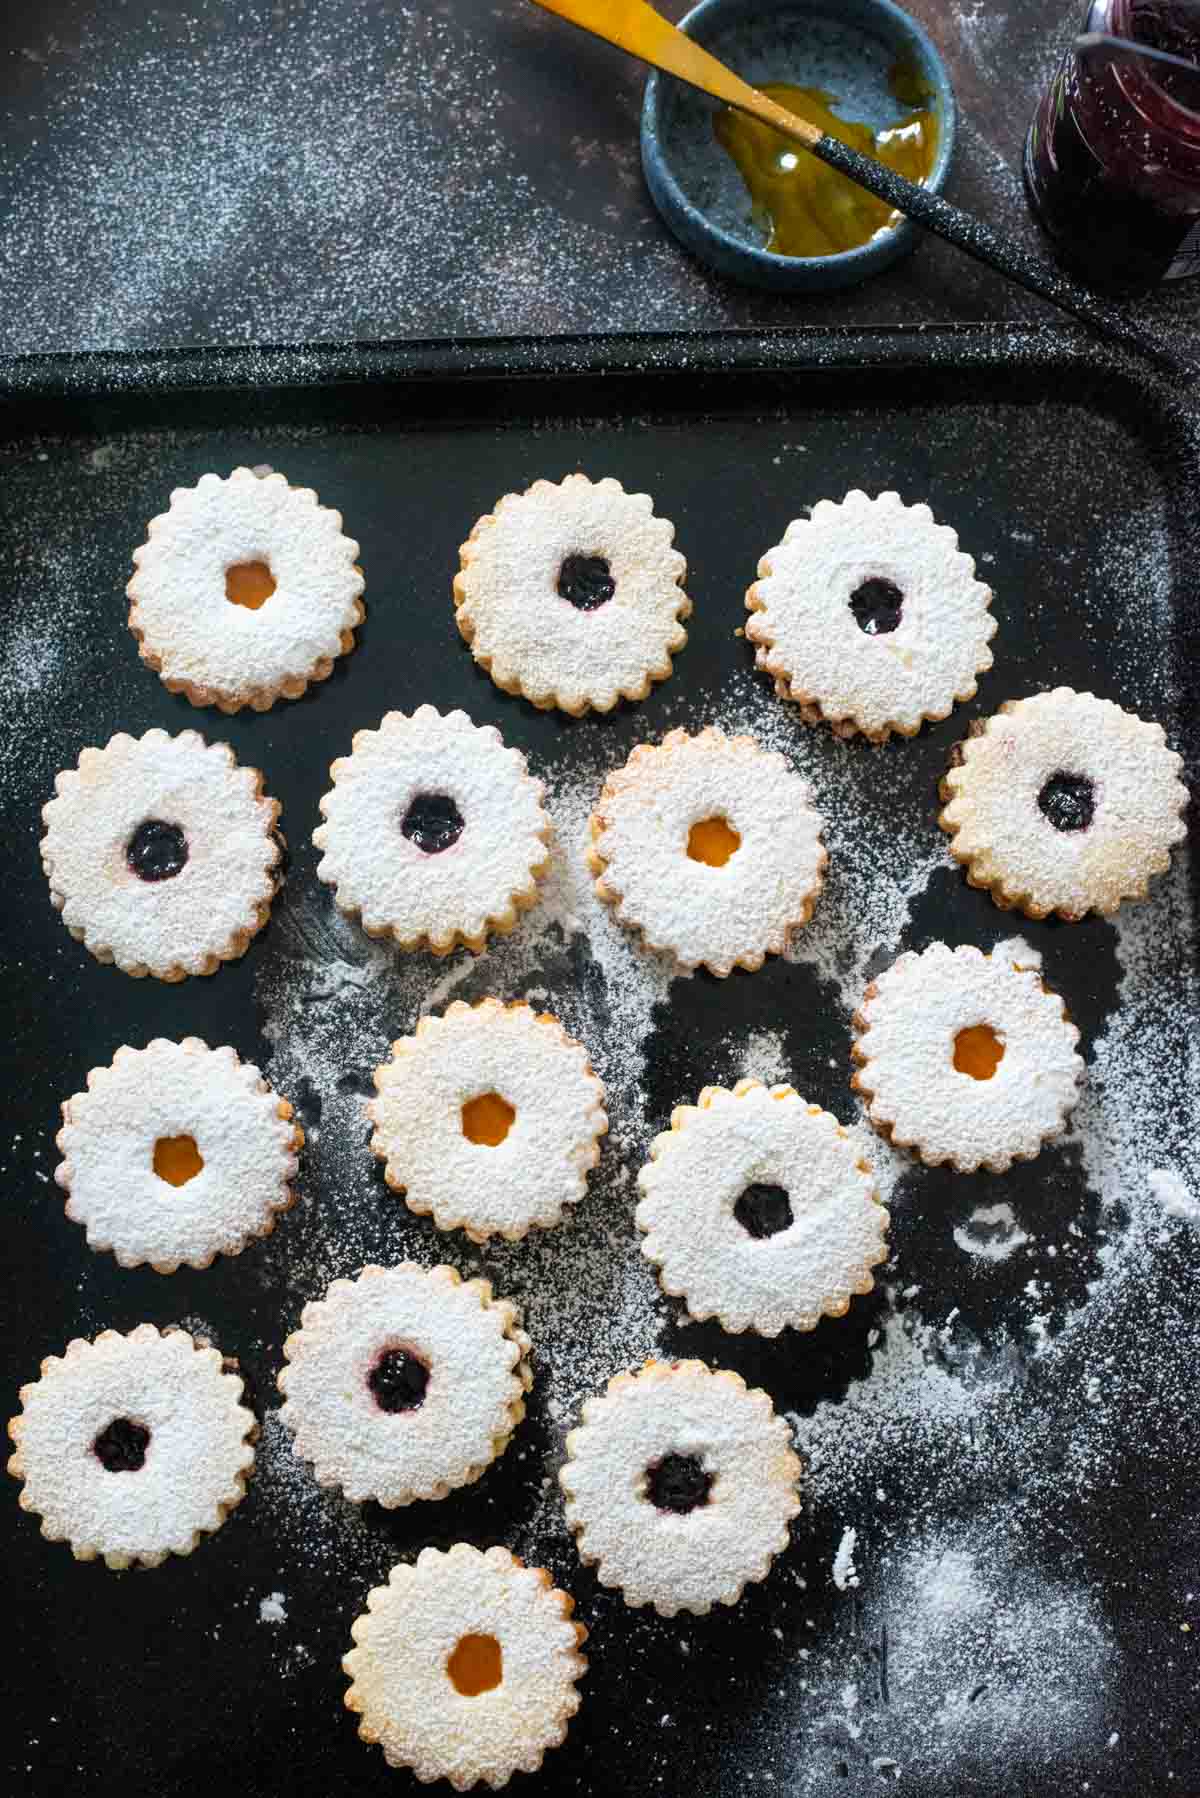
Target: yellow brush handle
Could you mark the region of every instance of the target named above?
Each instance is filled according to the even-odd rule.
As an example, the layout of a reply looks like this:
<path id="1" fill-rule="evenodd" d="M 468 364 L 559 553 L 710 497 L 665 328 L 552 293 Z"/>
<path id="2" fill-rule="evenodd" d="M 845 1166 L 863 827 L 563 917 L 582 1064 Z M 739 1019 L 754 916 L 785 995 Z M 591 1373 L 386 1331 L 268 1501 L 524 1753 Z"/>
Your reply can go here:
<path id="1" fill-rule="evenodd" d="M 645 0 L 535 0 L 536 4 L 720 100 L 754 116 L 810 149 L 822 137 L 819 128 L 793 115 L 748 84 L 663 17 Z"/>

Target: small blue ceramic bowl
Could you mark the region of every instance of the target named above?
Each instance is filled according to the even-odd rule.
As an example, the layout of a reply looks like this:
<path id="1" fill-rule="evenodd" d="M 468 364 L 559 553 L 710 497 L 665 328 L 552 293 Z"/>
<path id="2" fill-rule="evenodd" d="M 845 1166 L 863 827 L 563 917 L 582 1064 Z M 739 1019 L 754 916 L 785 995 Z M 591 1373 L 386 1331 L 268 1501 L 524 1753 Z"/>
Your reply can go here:
<path id="1" fill-rule="evenodd" d="M 888 87 L 889 70 L 899 61 L 915 67 L 930 90 L 938 124 L 938 148 L 927 186 L 940 192 L 949 170 L 956 135 L 956 104 L 945 64 L 923 28 L 891 0 L 703 0 L 684 19 L 680 28 L 754 85 L 780 81 L 822 88 L 837 96 L 841 115 L 879 127 L 895 121 L 901 110 Z M 641 130 L 642 163 L 650 193 L 664 221 L 687 250 L 720 272 L 747 284 L 783 292 L 830 290 L 851 286 L 897 261 L 915 247 L 919 229 L 906 219 L 857 249 L 814 259 L 768 253 L 739 170 L 713 138 L 713 118 L 720 104 L 678 81 L 654 72 L 645 90 Z"/>

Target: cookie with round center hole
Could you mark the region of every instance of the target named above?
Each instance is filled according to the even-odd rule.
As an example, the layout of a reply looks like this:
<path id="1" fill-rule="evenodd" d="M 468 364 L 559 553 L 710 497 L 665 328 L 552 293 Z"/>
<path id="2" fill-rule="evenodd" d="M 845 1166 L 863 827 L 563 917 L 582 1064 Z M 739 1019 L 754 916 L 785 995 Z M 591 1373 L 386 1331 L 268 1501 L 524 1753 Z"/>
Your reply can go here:
<path id="1" fill-rule="evenodd" d="M 124 1268 L 149 1263 L 158 1273 L 172 1273 L 182 1264 L 203 1269 L 220 1254 L 237 1255 L 252 1238 L 268 1235 L 295 1197 L 291 1186 L 304 1138 L 288 1101 L 275 1095 L 255 1066 L 242 1063 L 231 1046 L 211 1050 L 200 1038 L 190 1036 L 177 1043 L 157 1038 L 144 1049 L 118 1048 L 111 1066 L 89 1071 L 86 1089 L 62 1102 L 63 1125 L 55 1141 L 64 1159 L 55 1169 L 55 1181 L 67 1192 L 66 1215 L 85 1227 L 90 1248 L 111 1251 Z"/>
<path id="2" fill-rule="evenodd" d="M 495 1297 L 487 1280 L 462 1281 L 456 1270 L 444 1265 L 428 1270 L 406 1261 L 389 1269 L 367 1265 L 354 1280 L 335 1280 L 322 1300 L 304 1306 L 300 1329 L 286 1339 L 278 1384 L 286 1399 L 280 1415 L 295 1435 L 294 1454 L 312 1463 L 318 1484 L 340 1488 L 354 1503 L 372 1499 L 388 1509 L 446 1495 L 451 1489 L 475 1482 L 506 1447 L 525 1410 L 524 1396 L 532 1383 L 527 1361 L 530 1345 L 513 1304 Z"/>
<path id="3" fill-rule="evenodd" d="M 653 1139 L 650 1161 L 640 1170 L 636 1223 L 644 1235 L 641 1252 L 656 1266 L 663 1291 L 683 1298 L 694 1322 L 716 1317 L 725 1330 L 775 1336 L 785 1327 L 811 1331 L 823 1316 L 844 1316 L 852 1296 L 873 1290 L 872 1268 L 885 1261 L 888 1214 L 879 1202 L 872 1173 L 835 1117 L 804 1101 L 792 1087 L 742 1079 L 733 1090 L 705 1087 L 696 1105 L 675 1108 L 670 1129 Z"/>
<path id="4" fill-rule="evenodd" d="M 291 486 L 282 474 L 240 467 L 226 479 L 209 472 L 193 487 L 173 490 L 167 512 L 150 520 L 147 541 L 133 552 L 135 574 L 128 584 L 129 624 L 143 661 L 157 672 L 169 691 L 183 693 L 194 706 L 214 705 L 227 714 L 248 706 L 262 712 L 282 697 L 295 698 L 330 675 L 336 659 L 354 649 L 354 630 L 363 620 L 363 575 L 356 563 L 358 544 L 343 534 L 341 514 L 319 504 L 314 490 Z"/>
<path id="5" fill-rule="evenodd" d="M 216 1531 L 243 1497 L 254 1456 L 255 1417 L 242 1403 L 243 1381 L 217 1350 L 183 1331 L 142 1324 L 126 1335 L 106 1329 L 93 1341 L 71 1340 L 62 1357 L 46 1357 L 37 1380 L 20 1389 L 22 1411 L 8 1426 L 15 1448 L 7 1470 L 22 1482 L 21 1507 L 41 1517 L 41 1534 L 51 1541 L 67 1541 L 76 1560 L 102 1558 L 111 1569 L 157 1566 L 171 1554 L 190 1555 L 204 1533 Z"/>
<path id="6" fill-rule="evenodd" d="M 925 721 L 946 718 L 955 704 L 975 695 L 978 675 L 993 666 L 989 643 L 998 626 L 989 611 L 993 592 L 975 577 L 975 562 L 960 550 L 954 529 L 936 522 L 927 504 L 905 506 L 896 492 L 884 492 L 873 499 L 854 489 L 840 503 L 817 501 L 808 517 L 791 521 L 780 544 L 767 551 L 758 565 L 759 578 L 746 593 L 748 639 L 756 645 L 756 665 L 774 677 L 778 696 L 796 702 L 806 723 L 828 723 L 839 737 L 861 734 L 880 742 L 893 732 L 914 737 Z"/>
<path id="7" fill-rule="evenodd" d="M 583 1562 L 596 1565 L 601 1584 L 620 1588 L 628 1605 L 652 1604 L 661 1616 L 708 1612 L 714 1603 L 735 1604 L 747 1584 L 765 1578 L 775 1555 L 787 1547 L 790 1521 L 801 1507 L 797 1489 L 802 1467 L 791 1445 L 791 1432 L 762 1390 L 748 1388 L 739 1375 L 692 1360 L 667 1364 L 650 1360 L 639 1372 L 617 1374 L 602 1394 L 583 1405 L 581 1424 L 566 1437 L 567 1459 L 558 1476 L 566 1498 L 566 1514 Z"/>
<path id="8" fill-rule="evenodd" d="M 868 1117 L 879 1133 L 898 1146 L 913 1149 L 928 1166 L 950 1162 L 959 1172 L 1006 1171 L 1014 1160 L 1030 1160 L 1062 1130 L 1076 1101 L 1085 1066 L 1076 1049 L 1080 1033 L 1067 1017 L 1061 997 L 1046 988 L 1037 969 L 1015 965 L 998 951 L 988 956 L 970 945 L 953 949 L 939 941 L 920 954 L 907 952 L 867 986 L 853 1022 L 857 1034 L 851 1051 L 857 1067 L 851 1085 L 865 1097 Z"/>
<path id="9" fill-rule="evenodd" d="M 621 923 L 640 933 L 647 948 L 669 953 L 683 970 L 703 966 L 718 977 L 735 968 L 759 969 L 769 953 L 784 953 L 791 935 L 808 921 L 822 885 L 828 857 L 810 787 L 778 753 L 765 751 L 751 736 L 729 737 L 711 725 L 693 736 L 679 728 L 668 733 L 659 745 L 640 744 L 606 781 L 592 819 L 588 859 L 600 898 L 613 906 Z"/>
<path id="10" fill-rule="evenodd" d="M 544 785 L 530 775 L 523 754 L 505 745 L 494 726 L 476 727 L 462 710 L 443 715 L 427 704 L 411 715 L 388 712 L 377 729 L 356 732 L 350 756 L 332 763 L 332 789 L 319 800 L 324 821 L 312 838 L 322 853 L 316 874 L 333 887 L 336 904 L 374 937 L 390 936 L 404 949 L 423 947 L 443 956 L 462 943 L 479 953 L 489 933 L 505 934 L 515 928 L 519 913 L 536 903 L 538 882 L 549 866 L 551 823 L 543 807 Z"/>
<path id="11" fill-rule="evenodd" d="M 482 1782 L 496 1790 L 516 1771 L 536 1772 L 547 1749 L 561 1744 L 580 1701 L 576 1686 L 588 1666 L 580 1651 L 588 1631 L 572 1620 L 573 1600 L 541 1569 L 528 1567 L 501 1546 L 482 1551 L 459 1541 L 446 1552 L 424 1548 L 413 1565 L 397 1564 L 385 1585 L 369 1592 L 366 1611 L 352 1625 L 353 1646 L 342 1663 L 351 1682 L 344 1704 L 359 1717 L 359 1738 L 381 1747 L 389 1766 L 409 1768 L 423 1784 L 445 1778 L 457 1792 Z"/>
<path id="12" fill-rule="evenodd" d="M 414 1035 L 394 1042 L 391 1059 L 375 1071 L 376 1096 L 365 1108 L 374 1127 L 370 1148 L 384 1163 L 387 1182 L 418 1215 L 431 1215 L 439 1230 L 462 1229 L 477 1243 L 497 1234 L 515 1242 L 533 1227 L 549 1228 L 562 1221 L 565 1209 L 585 1197 L 588 1173 L 599 1161 L 599 1139 L 608 1129 L 603 1088 L 582 1045 L 569 1037 L 556 1019 L 519 1001 L 507 1005 L 491 997 L 473 1006 L 455 1000 L 442 1015 L 420 1018 Z"/>
<path id="13" fill-rule="evenodd" d="M 589 709 L 608 712 L 622 699 L 639 700 L 672 672 L 672 654 L 684 646 L 691 604 L 682 589 L 687 563 L 673 545 L 674 525 L 654 514 L 650 496 L 628 493 L 611 477 L 594 482 L 574 473 L 557 485 L 541 479 L 521 494 L 507 494 L 475 526 L 460 551 L 461 568 L 453 584 L 458 627 L 476 659 L 503 691 L 524 696 L 537 707 L 581 715 Z"/>
<path id="14" fill-rule="evenodd" d="M 98 959 L 137 977 L 151 975 L 168 982 L 213 973 L 222 961 L 239 958 L 265 923 L 281 877 L 282 838 L 276 828 L 280 804 L 264 795 L 260 771 L 239 766 L 230 747 L 189 730 L 173 737 L 153 729 L 138 739 L 119 732 L 102 748 L 84 748 L 76 768 L 56 775 L 55 796 L 44 806 L 41 855 L 52 901 L 70 932 Z"/>
<path id="15" fill-rule="evenodd" d="M 1124 900 L 1145 898 L 1151 877 L 1168 870 L 1171 849 L 1187 835 L 1183 814 L 1190 795 L 1181 780 L 1182 758 L 1167 747 L 1163 726 L 1142 720 L 1109 701 L 1064 687 L 1002 705 L 996 715 L 972 724 L 970 736 L 956 748 L 940 789 L 944 807 L 938 820 L 971 885 L 988 890 L 1001 909 L 1017 908 L 1036 919 L 1052 914 L 1073 923 L 1092 911 L 1111 916 Z"/>

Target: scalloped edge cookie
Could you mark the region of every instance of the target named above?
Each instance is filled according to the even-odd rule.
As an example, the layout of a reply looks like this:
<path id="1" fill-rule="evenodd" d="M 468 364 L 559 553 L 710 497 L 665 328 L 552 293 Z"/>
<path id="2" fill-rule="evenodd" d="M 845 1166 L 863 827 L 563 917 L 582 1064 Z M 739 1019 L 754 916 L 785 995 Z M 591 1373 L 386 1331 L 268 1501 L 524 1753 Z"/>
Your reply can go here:
<path id="1" fill-rule="evenodd" d="M 561 1744 L 581 1700 L 576 1686 L 588 1665 L 579 1651 L 589 1632 L 573 1619 L 574 1601 L 543 1568 L 529 1568 L 502 1546 L 483 1551 L 458 1541 L 445 1552 L 426 1546 L 413 1564 L 402 1563 L 392 1568 L 386 1585 L 372 1589 L 350 1632 L 355 1645 L 341 1663 L 351 1683 L 343 1701 L 358 1718 L 359 1739 L 381 1748 L 389 1767 L 409 1768 L 423 1784 L 444 1778 L 460 1793 L 482 1781 L 495 1790 L 505 1785 L 514 1771 L 537 1772 L 547 1749 Z M 497 1685 L 469 1697 L 457 1691 L 447 1671 L 448 1659 L 464 1636 L 495 1633 L 507 1672 Z"/>
<path id="2" fill-rule="evenodd" d="M 793 519 L 779 544 L 766 552 L 744 600 L 750 615 L 744 634 L 756 647 L 756 666 L 773 677 L 777 696 L 797 704 L 805 724 L 829 726 L 836 736 L 882 742 L 892 734 L 914 738 L 926 722 L 939 721 L 978 691 L 978 676 L 994 665 L 990 642 L 998 627 L 989 611 L 993 591 L 976 578 L 974 560 L 960 549 L 954 528 L 936 522 L 927 504 L 905 505 L 893 490 L 874 497 L 852 488 L 841 502 L 819 500 L 806 518 Z M 860 628 L 849 605 L 850 596 L 871 580 L 886 581 L 903 594 L 900 621 L 895 630 L 873 633 Z"/>
<path id="3" fill-rule="evenodd" d="M 522 999 L 505 1003 L 491 997 L 474 1004 L 454 1000 L 442 1014 L 420 1017 L 413 1035 L 393 1042 L 390 1060 L 374 1070 L 377 1093 L 364 1107 L 373 1127 L 369 1148 L 385 1165 L 385 1180 L 416 1215 L 432 1216 L 438 1230 L 461 1229 L 478 1244 L 498 1235 L 517 1242 L 533 1227 L 549 1229 L 563 1222 L 565 1210 L 586 1198 L 588 1175 L 600 1159 L 600 1138 L 608 1132 L 604 1089 L 584 1049 L 551 1013 L 538 1013 Z M 503 1141 L 494 1146 L 470 1142 L 463 1133 L 462 1109 L 471 1099 L 499 1090 L 516 1114 Z"/>
<path id="4" fill-rule="evenodd" d="M 376 729 L 355 732 L 351 754 L 331 764 L 332 787 L 318 801 L 324 822 L 313 832 L 313 844 L 322 852 L 316 877 L 333 888 L 335 905 L 374 938 L 390 937 L 404 951 L 426 949 L 441 958 L 462 945 L 478 955 L 491 935 L 508 935 L 539 897 L 539 884 L 549 869 L 552 826 L 544 807 L 545 785 L 530 774 L 524 753 L 505 744 L 496 726 L 476 726 L 460 708 L 443 714 L 426 703 L 411 714 L 389 711 Z M 427 853 L 405 837 L 400 824 L 414 800 L 432 794 L 448 794 L 464 819 L 458 836 L 448 849 Z M 499 861 L 504 880 L 493 880 L 486 897 L 463 895 L 463 857 L 469 850 L 486 873 Z"/>
<path id="5" fill-rule="evenodd" d="M 39 1378 L 20 1388 L 21 1413 L 9 1421 L 8 1432 L 15 1446 L 7 1471 L 21 1483 L 20 1508 L 41 1517 L 41 1535 L 51 1542 L 67 1541 L 77 1561 L 101 1559 L 114 1570 L 160 1566 L 170 1554 L 191 1555 L 204 1534 L 215 1533 L 245 1496 L 258 1430 L 256 1417 L 243 1402 L 245 1387 L 235 1362 L 181 1328 L 141 1324 L 126 1335 L 107 1328 L 94 1339 L 72 1338 L 61 1357 L 47 1356 L 40 1364 Z M 162 1404 L 165 1377 L 173 1371 L 185 1382 L 196 1377 L 202 1362 L 212 1378 L 211 1396 L 227 1414 L 230 1457 L 228 1477 L 210 1497 L 212 1509 L 196 1516 L 196 1485 L 211 1469 L 212 1442 L 199 1444 L 200 1469 L 179 1466 L 174 1497 L 182 1515 L 172 1526 L 135 1517 L 120 1528 L 114 1520 L 107 1530 L 71 1517 L 71 1506 L 82 1502 L 70 1486 L 93 1475 L 89 1465 L 78 1460 L 74 1428 L 94 1429 L 115 1404 L 107 1395 L 116 1365 L 130 1359 L 155 1362 L 152 1404 Z M 70 1402 L 83 1412 L 82 1420 L 60 1423 L 55 1414 Z M 105 1480 L 136 1479 L 137 1474 L 102 1470 Z M 163 1483 L 160 1478 L 151 1490 L 157 1512 Z M 212 1427 L 216 1432 L 220 1421 L 213 1410 Z"/>
<path id="6" fill-rule="evenodd" d="M 559 709 L 572 716 L 611 711 L 621 699 L 638 702 L 673 672 L 672 656 L 684 647 L 688 636 L 682 622 L 693 610 L 682 584 L 687 574 L 686 560 L 673 545 L 674 525 L 654 514 L 650 495 L 629 493 L 611 476 L 595 482 L 578 472 L 557 483 L 539 479 L 523 492 L 506 494 L 475 525 L 460 551 L 460 570 L 452 583 L 456 622 L 475 659 L 502 691 L 525 698 L 540 710 Z M 604 558 L 615 589 L 606 603 L 582 612 L 558 592 L 557 581 L 564 560 L 573 555 Z"/>
<path id="7" fill-rule="evenodd" d="M 286 1338 L 277 1384 L 284 1397 L 281 1419 L 293 1431 L 295 1457 L 312 1464 L 317 1484 L 340 1489 L 352 1503 L 374 1500 L 388 1510 L 441 1497 L 475 1482 L 503 1454 L 525 1414 L 525 1396 L 532 1386 L 529 1339 L 513 1302 L 495 1297 L 489 1280 L 463 1278 L 445 1264 L 427 1269 L 407 1260 L 389 1268 L 368 1264 L 352 1279 L 335 1279 L 321 1299 L 305 1305 L 299 1329 Z M 420 1406 L 391 1413 L 375 1403 L 366 1376 L 381 1354 L 400 1347 L 425 1364 L 429 1380 Z M 490 1390 L 483 1377 L 482 1353 L 497 1351 Z"/>
<path id="8" fill-rule="evenodd" d="M 112 1254 L 126 1269 L 148 1264 L 159 1274 L 173 1274 L 182 1264 L 203 1270 L 220 1255 L 237 1256 L 254 1240 L 271 1235 L 278 1220 L 297 1200 L 293 1182 L 305 1136 L 289 1102 L 275 1093 L 254 1064 L 243 1063 L 230 1045 L 212 1049 L 198 1036 L 177 1041 L 156 1037 L 141 1050 L 122 1045 L 110 1065 L 89 1070 L 84 1089 L 61 1102 L 62 1125 L 54 1141 L 63 1158 L 53 1176 L 66 1195 L 65 1215 L 85 1228 L 89 1248 Z M 203 1169 L 184 1185 L 165 1192 L 153 1166 L 155 1143 L 161 1135 L 195 1137 L 200 1129 Z M 147 1135 L 138 1131 L 133 1157 L 135 1127 L 129 1113 L 139 1106 L 160 1120 Z M 229 1144 L 235 1121 L 242 1139 L 234 1153 Z M 196 1102 L 197 1089 L 208 1087 L 202 1105 Z M 202 1213 L 197 1211 L 196 1200 L 211 1201 Z"/>
<path id="9" fill-rule="evenodd" d="M 1006 1172 L 1014 1161 L 1031 1161 L 1065 1130 L 1068 1115 L 1077 1102 L 1085 1067 L 1075 1048 L 1080 1038 L 1060 996 L 1045 986 L 1039 971 L 966 945 L 953 948 L 936 941 L 921 953 L 906 951 L 867 986 L 854 1016 L 852 1088 L 863 1096 L 869 1121 L 885 1140 L 914 1152 L 926 1166 L 950 1163 L 959 1173 Z M 981 1026 L 990 1029 L 1003 1045 L 1003 1055 L 989 1078 L 978 1078 L 954 1065 L 958 1033 Z M 1010 1091 L 1020 1081 L 1043 1115 L 1031 1121 L 1027 1114 L 1035 1108 Z"/>
<path id="10" fill-rule="evenodd" d="M 295 699 L 331 675 L 337 659 L 354 651 L 356 630 L 365 617 L 358 543 L 342 534 L 342 513 L 320 504 L 314 489 L 293 486 L 281 473 L 237 467 L 226 479 L 208 472 L 193 486 L 173 489 L 167 511 L 150 520 L 146 541 L 133 552 L 134 573 L 125 590 L 130 601 L 128 623 L 143 662 L 157 673 L 168 691 L 183 694 L 195 707 L 214 706 L 227 715 L 246 708 L 265 712 L 281 698 Z M 230 603 L 223 584 L 226 567 L 247 562 L 266 562 L 278 578 L 275 593 L 253 611 Z M 230 672 L 224 678 L 211 666 L 213 638 L 225 646 Z"/>
<path id="11" fill-rule="evenodd" d="M 950 852 L 965 869 L 969 885 L 988 891 L 1000 910 L 1018 909 L 1037 920 L 1053 914 L 1074 923 L 1092 911 L 1110 917 L 1124 901 L 1146 899 L 1151 877 L 1168 871 L 1171 849 L 1188 834 L 1183 814 L 1191 796 L 1179 777 L 1183 758 L 1167 748 L 1164 728 L 1093 694 L 1062 687 L 1024 699 L 1007 701 L 990 717 L 972 722 L 968 737 L 951 751 L 951 764 L 939 787 L 944 806 L 937 820 L 950 839 Z M 1095 812 L 1087 828 L 1057 829 L 1038 803 L 1045 786 L 1062 774 L 1092 781 Z"/>
<path id="12" fill-rule="evenodd" d="M 623 765 L 608 775 L 591 818 L 587 861 L 599 899 L 613 908 L 620 923 L 638 934 L 648 951 L 669 954 L 684 972 L 702 966 L 720 978 L 737 968 L 756 972 L 769 954 L 784 954 L 793 935 L 809 921 L 822 888 L 829 856 L 822 840 L 823 820 L 814 807 L 811 787 L 778 752 L 764 750 L 752 736 L 729 736 L 713 725 L 693 734 L 674 728 L 657 744 L 637 744 Z M 718 816 L 739 838 L 737 849 L 722 865 L 710 865 L 689 855 L 691 830 Z"/>
<path id="13" fill-rule="evenodd" d="M 654 1265 L 663 1292 L 684 1299 L 689 1319 L 699 1323 L 714 1317 L 730 1334 L 750 1330 L 774 1338 L 786 1327 L 811 1332 L 823 1317 L 844 1317 L 853 1297 L 874 1289 L 872 1269 L 887 1260 L 888 1213 L 880 1202 L 872 1168 L 856 1151 L 845 1126 L 785 1083 L 768 1088 L 756 1079 L 742 1079 L 731 1089 L 705 1086 L 695 1104 L 675 1107 L 668 1130 L 656 1136 L 637 1179 L 641 1196 L 635 1214 L 643 1256 Z M 754 1238 L 736 1220 L 732 1209 L 741 1191 L 754 1182 L 781 1186 L 789 1192 L 793 1224 L 764 1238 Z"/>
<path id="14" fill-rule="evenodd" d="M 75 768 L 60 771 L 55 778 L 55 796 L 41 809 L 45 830 L 39 846 L 53 904 L 71 935 L 101 963 L 114 964 L 135 978 L 151 975 L 167 983 L 214 973 L 222 962 L 239 959 L 265 924 L 282 880 L 283 837 L 278 828 L 280 803 L 266 795 L 262 771 L 240 765 L 228 743 L 208 743 L 198 731 L 188 729 L 174 736 L 153 728 L 137 739 L 118 731 L 102 748 L 84 747 Z M 212 917 L 225 903 L 228 868 L 208 866 L 208 876 L 187 873 L 193 856 L 172 880 L 141 881 L 126 865 L 126 830 L 137 830 L 133 816 L 159 804 L 152 779 L 142 779 L 146 797 L 120 822 L 125 806 L 109 796 L 108 807 L 97 804 L 97 788 L 127 786 L 147 760 L 156 758 L 163 764 L 160 784 L 168 795 L 161 808 L 177 813 L 167 822 L 190 828 L 224 857 L 232 840 L 229 806 L 248 802 L 240 822 L 250 846 L 244 855 L 246 883 L 241 920 L 214 935 Z M 179 774 L 171 763 L 202 756 L 190 819 L 179 814 Z M 211 786 L 214 767 L 221 781 L 225 812 Z M 115 836 L 109 814 L 115 806 L 119 817 Z"/>
<path id="15" fill-rule="evenodd" d="M 763 1390 L 749 1387 L 739 1374 L 692 1360 L 665 1363 L 649 1359 L 640 1370 L 614 1375 L 602 1394 L 585 1401 L 579 1425 L 569 1433 L 559 1482 L 566 1499 L 566 1517 L 583 1564 L 596 1567 L 599 1583 L 620 1589 L 627 1606 L 650 1605 L 664 1618 L 683 1610 L 703 1616 L 716 1604 L 735 1605 L 748 1584 L 763 1580 L 790 1540 L 789 1525 L 802 1506 L 797 1488 L 803 1470 L 787 1425 Z M 684 1513 L 658 1509 L 647 1500 L 646 1477 L 653 1460 L 680 1454 L 700 1459 L 711 1481 L 707 1500 Z"/>

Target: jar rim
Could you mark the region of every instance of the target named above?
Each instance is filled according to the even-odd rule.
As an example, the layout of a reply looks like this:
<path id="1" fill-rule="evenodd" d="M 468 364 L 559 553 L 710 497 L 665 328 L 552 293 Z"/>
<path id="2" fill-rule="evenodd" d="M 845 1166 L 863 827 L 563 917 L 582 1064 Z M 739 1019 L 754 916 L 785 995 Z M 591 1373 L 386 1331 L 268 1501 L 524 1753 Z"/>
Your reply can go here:
<path id="1" fill-rule="evenodd" d="M 1178 100 L 1155 76 L 1151 62 L 1130 57 L 1111 61 L 1114 79 L 1138 114 L 1160 130 L 1174 130 L 1186 137 L 1200 142 L 1200 107 L 1190 107 Z M 1134 29 L 1136 0 L 1092 0 L 1085 29 L 1103 31 L 1138 42 Z M 1200 85 L 1200 65 L 1196 64 L 1198 89 Z M 1147 111 L 1147 101 L 1153 110 Z"/>

